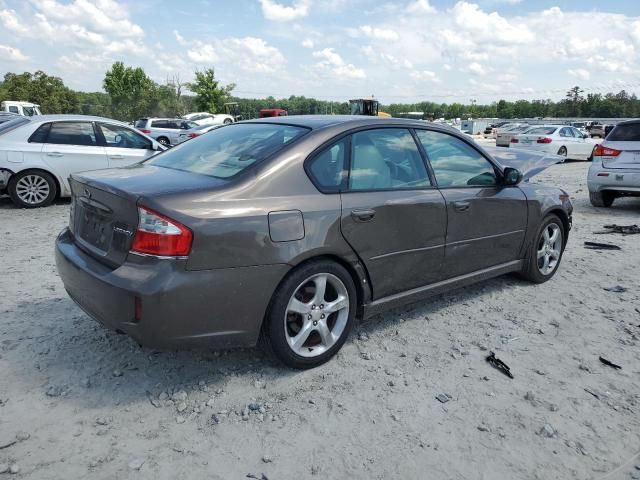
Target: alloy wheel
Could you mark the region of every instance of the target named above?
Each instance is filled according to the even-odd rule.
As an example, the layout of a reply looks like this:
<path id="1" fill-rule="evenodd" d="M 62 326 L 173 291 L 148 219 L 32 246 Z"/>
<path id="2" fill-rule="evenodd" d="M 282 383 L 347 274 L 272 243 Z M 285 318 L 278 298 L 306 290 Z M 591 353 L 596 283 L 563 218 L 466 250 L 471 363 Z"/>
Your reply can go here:
<path id="1" fill-rule="evenodd" d="M 349 296 L 346 286 L 337 276 L 327 273 L 320 273 L 311 276 L 305 280 L 296 288 L 287 305 L 284 318 L 285 335 L 287 343 L 294 353 L 303 357 L 315 357 L 321 355 L 332 347 L 341 337 L 347 324 L 349 316 Z"/>
<path id="2" fill-rule="evenodd" d="M 562 248 L 562 232 L 560 226 L 555 223 L 549 223 L 544 229 L 538 241 L 537 258 L 537 265 L 540 273 L 546 276 L 552 274 L 557 266 L 560 259 Z"/>
<path id="3" fill-rule="evenodd" d="M 38 205 L 46 200 L 50 193 L 50 188 L 46 179 L 39 175 L 35 174 L 29 174 L 19 179 L 15 188 L 18 198 L 25 203 L 31 205 Z"/>

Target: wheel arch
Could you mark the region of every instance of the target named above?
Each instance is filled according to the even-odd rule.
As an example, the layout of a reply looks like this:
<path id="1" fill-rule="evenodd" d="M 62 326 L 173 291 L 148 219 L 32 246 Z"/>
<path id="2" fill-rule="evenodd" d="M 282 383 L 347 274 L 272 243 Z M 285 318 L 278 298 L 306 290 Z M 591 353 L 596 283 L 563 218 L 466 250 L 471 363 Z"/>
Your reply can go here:
<path id="1" fill-rule="evenodd" d="M 545 212 L 542 218 L 543 219 L 550 215 L 555 215 L 560 218 L 563 224 L 564 234 L 564 246 L 566 246 L 568 239 L 569 232 L 571 227 L 568 214 L 561 208 L 557 207 L 553 207 Z"/>

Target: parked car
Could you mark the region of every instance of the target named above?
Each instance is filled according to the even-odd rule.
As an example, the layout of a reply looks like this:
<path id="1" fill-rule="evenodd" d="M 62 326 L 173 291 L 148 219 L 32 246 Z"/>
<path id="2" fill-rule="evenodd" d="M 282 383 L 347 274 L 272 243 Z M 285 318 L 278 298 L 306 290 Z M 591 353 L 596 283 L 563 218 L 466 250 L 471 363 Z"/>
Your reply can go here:
<path id="1" fill-rule="evenodd" d="M 200 125 L 214 125 L 229 124 L 235 122 L 234 116 L 227 114 L 213 114 L 206 112 L 197 112 L 184 115 L 184 118 L 190 121 L 192 121 Z"/>
<path id="2" fill-rule="evenodd" d="M 590 158 L 594 145 L 591 141 L 587 141 L 588 135 L 581 132 L 574 127 L 563 125 L 544 125 L 531 128 L 525 132 L 514 136 L 511 140 L 511 148 L 528 148 L 558 154 L 565 158 L 586 160 Z"/>
<path id="3" fill-rule="evenodd" d="M 511 122 L 503 121 L 502 122 L 492 123 L 487 126 L 484 131 L 483 134 L 485 138 L 489 138 L 490 137 L 495 138 L 496 132 L 497 129 L 503 127 Z"/>
<path id="4" fill-rule="evenodd" d="M 184 133 L 200 126 L 192 121 L 183 119 L 159 118 L 142 118 L 134 121 L 134 126 L 143 133 L 156 140 L 160 143 L 166 146 L 175 145 L 178 143 L 180 133 Z"/>
<path id="5" fill-rule="evenodd" d="M 69 197 L 71 193 L 68 177 L 75 172 L 128 165 L 148 158 L 165 148 L 157 142 L 120 122 L 104 118 L 78 115 L 44 115 L 29 117 L 20 116 L 0 125 L 0 193 L 8 193 L 17 206 L 28 208 L 48 206 L 56 197 Z"/>
<path id="6" fill-rule="evenodd" d="M 596 138 L 594 137 L 603 138 L 605 137 L 605 126 L 601 124 L 593 124 L 589 130 L 589 134 L 591 138 Z"/>
<path id="7" fill-rule="evenodd" d="M 40 105 L 29 102 L 19 101 L 4 101 L 0 103 L 0 111 L 4 112 L 13 113 L 19 115 L 25 116 L 29 116 L 42 115 L 39 109 Z"/>
<path id="8" fill-rule="evenodd" d="M 5 112 L 0 112 L 0 124 L 4 123 L 8 121 L 16 118 L 20 116 L 17 114 Z"/>
<path id="9" fill-rule="evenodd" d="M 280 108 L 264 108 L 259 111 L 259 118 L 266 118 L 271 117 L 286 116 L 288 115 L 288 111 L 284 109 Z"/>
<path id="10" fill-rule="evenodd" d="M 527 124 L 518 124 L 514 125 L 511 125 L 506 128 L 502 128 L 497 130 L 496 137 L 496 146 L 503 147 L 509 147 L 512 138 L 516 135 L 528 130 L 531 126 Z"/>
<path id="11" fill-rule="evenodd" d="M 588 186 L 591 204 L 597 207 L 610 207 L 616 198 L 624 196 L 640 196 L 640 120 L 632 120 L 618 123 L 601 144 L 595 146 L 593 153 L 593 160 L 588 173 Z"/>
<path id="12" fill-rule="evenodd" d="M 335 354 L 345 341 L 357 315 L 366 317 L 392 307 L 510 272 L 517 272 L 534 283 L 547 282 L 557 271 L 571 225 L 572 207 L 566 191 L 521 181 L 524 173 L 500 164 L 473 141 L 451 129 L 424 122 L 390 118 L 382 122 L 377 117 L 297 116 L 243 122 L 216 129 L 135 166 L 71 175 L 73 216 L 56 241 L 57 270 L 72 299 L 102 324 L 130 335 L 140 343 L 162 349 L 199 345 L 218 347 L 255 344 L 261 332 L 277 356 L 290 367 L 307 368 L 319 365 Z"/>
<path id="13" fill-rule="evenodd" d="M 179 134 L 177 144 L 183 143 L 185 141 L 195 138 L 208 132 L 226 125 L 227 124 L 219 124 L 215 125 L 203 125 L 193 128 L 189 130 Z"/>

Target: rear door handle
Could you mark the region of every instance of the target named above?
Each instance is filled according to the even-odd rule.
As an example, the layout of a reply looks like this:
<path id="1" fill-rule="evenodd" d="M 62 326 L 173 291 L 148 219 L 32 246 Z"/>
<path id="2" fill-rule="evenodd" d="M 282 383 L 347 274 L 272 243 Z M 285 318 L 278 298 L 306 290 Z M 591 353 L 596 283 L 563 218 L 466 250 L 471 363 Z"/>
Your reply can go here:
<path id="1" fill-rule="evenodd" d="M 356 209 L 351 211 L 351 215 L 356 221 L 363 222 L 369 221 L 373 219 L 375 215 L 375 210 L 371 209 Z"/>
<path id="2" fill-rule="evenodd" d="M 470 204 L 469 202 L 465 201 L 456 201 L 458 202 L 453 202 L 454 209 L 459 212 L 464 212 L 469 210 Z"/>
<path id="3" fill-rule="evenodd" d="M 110 159 L 119 160 L 124 159 L 124 156 L 122 155 L 112 155 L 109 157 Z"/>
<path id="4" fill-rule="evenodd" d="M 48 151 L 47 156 L 56 157 L 60 157 L 64 156 L 64 154 L 59 152 L 49 152 Z"/>

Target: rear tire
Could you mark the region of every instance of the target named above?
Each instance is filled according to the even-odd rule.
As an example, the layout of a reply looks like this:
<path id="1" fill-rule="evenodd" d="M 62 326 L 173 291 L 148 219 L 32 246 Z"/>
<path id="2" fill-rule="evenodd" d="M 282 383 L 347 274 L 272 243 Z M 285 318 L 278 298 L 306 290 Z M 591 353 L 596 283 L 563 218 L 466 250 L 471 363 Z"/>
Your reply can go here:
<path id="1" fill-rule="evenodd" d="M 589 195 L 591 204 L 595 207 L 607 208 L 611 207 L 614 201 L 615 197 L 612 193 L 604 191 L 606 192 L 590 192 Z"/>
<path id="2" fill-rule="evenodd" d="M 561 261 L 564 250 L 566 234 L 563 223 L 557 215 L 553 214 L 549 214 L 542 222 L 537 232 L 527 258 L 527 264 L 521 275 L 524 279 L 537 284 L 543 283 L 551 279 L 556 273 Z"/>
<path id="3" fill-rule="evenodd" d="M 563 146 L 559 149 L 557 154 L 564 157 L 565 159 L 561 162 L 564 163 L 566 159 L 568 154 L 567 148 L 564 146 Z"/>
<path id="4" fill-rule="evenodd" d="M 313 368 L 324 363 L 337 353 L 346 340 L 352 327 L 357 309 L 357 293 L 352 277 L 346 269 L 337 263 L 327 260 L 317 260 L 305 264 L 291 272 L 279 286 L 272 298 L 263 329 L 265 344 L 281 362 L 290 367 L 300 369 Z"/>
<path id="5" fill-rule="evenodd" d="M 163 136 L 161 138 L 160 136 L 157 140 L 159 143 L 165 146 L 169 146 L 170 144 L 169 138 Z"/>
<path id="6" fill-rule="evenodd" d="M 14 204 L 19 207 L 24 208 L 35 208 L 44 207 L 50 205 L 57 196 L 57 185 L 52 175 L 43 171 L 31 170 L 27 170 L 14 175 L 10 179 L 7 190 Z"/>

